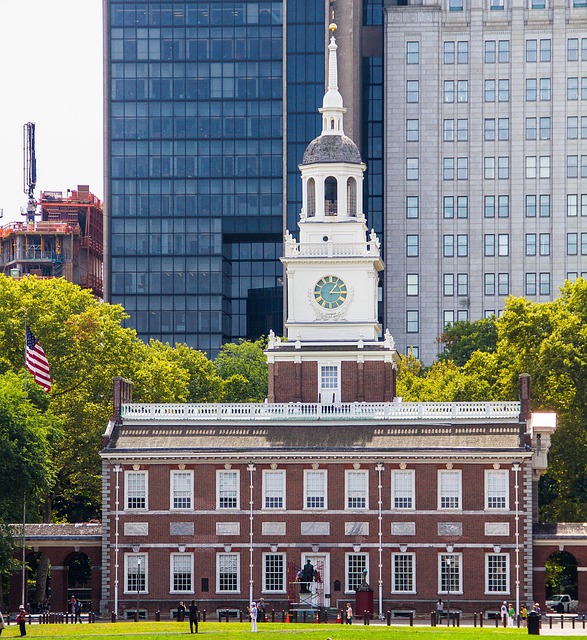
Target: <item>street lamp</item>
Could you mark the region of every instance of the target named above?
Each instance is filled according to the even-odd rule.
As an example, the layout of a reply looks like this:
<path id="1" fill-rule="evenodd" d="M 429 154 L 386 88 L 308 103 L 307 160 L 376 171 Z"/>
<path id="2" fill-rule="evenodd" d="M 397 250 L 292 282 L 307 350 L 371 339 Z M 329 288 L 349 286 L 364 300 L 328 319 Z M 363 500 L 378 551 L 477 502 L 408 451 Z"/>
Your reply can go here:
<path id="1" fill-rule="evenodd" d="M 139 557 L 137 560 L 137 602 L 135 620 L 137 623 L 139 620 L 139 607 L 140 587 L 141 565 L 141 560 Z"/>
<path id="2" fill-rule="evenodd" d="M 450 627 L 450 597 L 451 575 L 451 569 L 452 559 L 449 555 L 446 559 L 447 571 L 447 626 Z"/>

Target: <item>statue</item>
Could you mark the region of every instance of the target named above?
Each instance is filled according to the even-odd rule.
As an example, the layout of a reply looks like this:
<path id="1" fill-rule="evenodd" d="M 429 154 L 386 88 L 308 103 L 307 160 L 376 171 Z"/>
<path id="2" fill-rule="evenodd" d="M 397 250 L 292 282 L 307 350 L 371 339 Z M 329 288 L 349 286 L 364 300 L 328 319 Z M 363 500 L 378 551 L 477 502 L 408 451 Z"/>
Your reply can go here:
<path id="1" fill-rule="evenodd" d="M 357 591 L 366 591 L 368 592 L 373 591 L 370 585 L 368 584 L 367 579 L 367 569 L 365 568 L 362 573 L 362 579 L 361 583 L 358 588 Z"/>
<path id="2" fill-rule="evenodd" d="M 300 592 L 303 593 L 310 593 L 309 583 L 314 582 L 316 577 L 316 572 L 314 567 L 309 558 L 304 566 L 299 573 L 301 585 Z"/>

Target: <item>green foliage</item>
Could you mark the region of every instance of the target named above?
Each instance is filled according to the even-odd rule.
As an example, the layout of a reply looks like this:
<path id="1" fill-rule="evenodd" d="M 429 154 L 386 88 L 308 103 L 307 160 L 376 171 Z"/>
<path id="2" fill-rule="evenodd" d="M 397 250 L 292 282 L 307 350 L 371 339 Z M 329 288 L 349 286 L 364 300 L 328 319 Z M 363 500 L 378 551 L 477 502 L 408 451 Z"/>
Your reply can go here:
<path id="1" fill-rule="evenodd" d="M 495 317 L 485 318 L 472 322 L 466 321 L 459 321 L 445 328 L 444 332 L 436 340 L 444 346 L 444 350 L 437 358 L 443 361 L 451 361 L 458 366 L 463 366 L 470 358 L 473 352 L 477 351 L 488 352 L 495 352 L 497 345 L 497 330 Z"/>
<path id="2" fill-rule="evenodd" d="M 266 338 L 261 338 L 254 342 L 242 340 L 237 343 L 229 343 L 224 345 L 215 360 L 214 365 L 218 373 L 226 382 L 226 402 L 261 402 L 267 397 L 268 379 L 268 372 L 266 359 L 263 350 L 266 346 Z"/>

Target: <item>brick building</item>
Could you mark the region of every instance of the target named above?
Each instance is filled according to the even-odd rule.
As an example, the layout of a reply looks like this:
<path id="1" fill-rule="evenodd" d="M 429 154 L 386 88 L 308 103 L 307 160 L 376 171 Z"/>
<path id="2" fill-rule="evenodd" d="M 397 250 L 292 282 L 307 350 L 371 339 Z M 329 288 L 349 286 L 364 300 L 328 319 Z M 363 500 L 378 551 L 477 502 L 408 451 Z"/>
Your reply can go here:
<path id="1" fill-rule="evenodd" d="M 538 475 L 546 469 L 546 456 L 556 424 L 553 414 L 530 414 L 529 378 L 521 377 L 521 402 L 404 403 L 395 396 L 396 352 L 392 335 L 377 322 L 377 284 L 383 266 L 376 234 L 368 233 L 362 208 L 363 164 L 355 144 L 343 133 L 343 100 L 338 90 L 335 37 L 329 44 L 329 81 L 321 110 L 323 132 L 307 146 L 301 166 L 303 196 L 298 239 L 286 232 L 284 262 L 287 278 L 287 335 L 284 342 L 271 333 L 268 346 L 269 391 L 266 403 L 239 405 L 133 405 L 130 384 L 120 379 L 115 382 L 115 411 L 103 438 L 103 490 L 102 611 L 116 610 L 120 617 L 173 612 L 179 600 L 195 600 L 209 612 L 244 609 L 251 599 L 264 597 L 270 610 L 339 608 L 364 592 L 374 599 L 368 609 L 377 616 L 388 610 L 430 612 L 439 597 L 462 612 L 494 610 L 504 598 L 517 604 L 533 601 L 532 532 Z"/>

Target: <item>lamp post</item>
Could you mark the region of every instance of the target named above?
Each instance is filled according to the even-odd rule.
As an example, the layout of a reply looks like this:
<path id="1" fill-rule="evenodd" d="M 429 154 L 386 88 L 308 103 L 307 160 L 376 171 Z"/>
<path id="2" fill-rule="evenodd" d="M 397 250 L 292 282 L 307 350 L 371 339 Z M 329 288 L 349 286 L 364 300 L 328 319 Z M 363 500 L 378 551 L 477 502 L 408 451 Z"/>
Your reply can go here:
<path id="1" fill-rule="evenodd" d="M 446 559 L 447 571 L 447 626 L 450 627 L 450 598 L 451 576 L 451 569 L 452 559 L 449 555 Z"/>
<path id="2" fill-rule="evenodd" d="M 141 560 L 139 557 L 137 560 L 137 601 L 135 621 L 138 622 L 139 620 L 139 609 L 140 587 L 141 565 Z"/>

